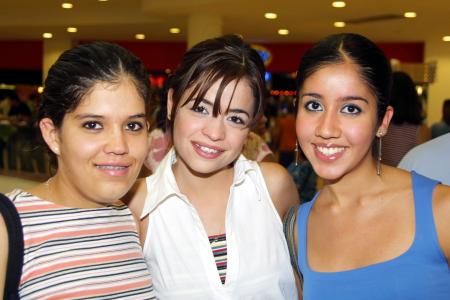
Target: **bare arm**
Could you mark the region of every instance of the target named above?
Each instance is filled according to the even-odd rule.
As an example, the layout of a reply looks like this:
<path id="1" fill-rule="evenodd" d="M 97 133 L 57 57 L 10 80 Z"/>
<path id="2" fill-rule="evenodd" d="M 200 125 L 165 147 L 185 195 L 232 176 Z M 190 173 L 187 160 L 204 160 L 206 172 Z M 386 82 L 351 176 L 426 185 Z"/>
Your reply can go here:
<path id="1" fill-rule="evenodd" d="M 272 200 L 282 220 L 288 210 L 288 209 L 294 205 L 299 203 L 299 198 L 297 190 L 292 178 L 285 168 L 280 165 L 276 163 L 262 162 L 264 163 L 260 163 L 262 173 Z"/>
<path id="2" fill-rule="evenodd" d="M 8 257 L 8 250 L 9 244 L 7 230 L 2 216 L 0 214 L 0 296 L 3 297 L 4 293 L 5 283 L 6 277 L 6 273 Z"/>
<path id="3" fill-rule="evenodd" d="M 433 194 L 433 210 L 434 216 L 438 237 L 439 243 L 443 252 L 446 257 L 450 266 L 450 231 L 448 230 L 450 227 L 450 186 L 442 185 L 438 185 L 435 190 Z"/>

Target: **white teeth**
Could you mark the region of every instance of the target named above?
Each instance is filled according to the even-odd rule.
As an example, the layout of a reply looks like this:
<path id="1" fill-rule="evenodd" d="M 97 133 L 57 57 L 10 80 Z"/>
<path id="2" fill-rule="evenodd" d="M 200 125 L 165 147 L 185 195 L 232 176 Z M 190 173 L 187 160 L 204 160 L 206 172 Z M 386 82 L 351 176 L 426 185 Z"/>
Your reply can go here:
<path id="1" fill-rule="evenodd" d="M 127 167 L 121 166 L 117 166 L 103 165 L 101 166 L 97 165 L 96 167 L 101 169 L 116 170 L 121 170 L 126 168 Z"/>
<path id="2" fill-rule="evenodd" d="M 198 145 L 198 146 L 203 152 L 211 154 L 215 154 L 219 153 L 219 151 L 214 149 L 209 148 L 204 146 Z"/>
<path id="3" fill-rule="evenodd" d="M 318 151 L 327 156 L 330 156 L 340 152 L 344 151 L 344 148 L 342 147 L 323 147 L 317 146 Z"/>

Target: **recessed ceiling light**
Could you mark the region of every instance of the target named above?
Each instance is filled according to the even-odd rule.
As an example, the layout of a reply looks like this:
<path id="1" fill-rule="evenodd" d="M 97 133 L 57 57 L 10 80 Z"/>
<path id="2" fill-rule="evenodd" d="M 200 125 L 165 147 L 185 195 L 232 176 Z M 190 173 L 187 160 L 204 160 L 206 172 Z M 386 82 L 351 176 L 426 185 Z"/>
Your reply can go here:
<path id="1" fill-rule="evenodd" d="M 75 33 L 79 30 L 75 27 L 67 27 L 67 32 L 71 33 Z"/>
<path id="2" fill-rule="evenodd" d="M 97 0 L 100 2 L 107 2 L 109 0 Z"/>
<path id="3" fill-rule="evenodd" d="M 44 38 L 49 39 L 53 37 L 52 33 L 51 33 L 45 32 L 47 33 L 43 33 L 42 36 Z"/>
<path id="4" fill-rule="evenodd" d="M 66 9 L 70 9 L 73 8 L 73 4 L 71 3 L 62 3 L 62 8 Z"/>
<path id="5" fill-rule="evenodd" d="M 180 28 L 174 27 L 172 28 L 171 29 L 170 27 L 169 32 L 173 34 L 177 34 L 181 32 Z"/>
<path id="6" fill-rule="evenodd" d="M 418 15 L 414 12 L 405 12 L 404 15 L 405 18 L 414 18 Z"/>
<path id="7" fill-rule="evenodd" d="M 275 19 L 277 18 L 277 14 L 276 13 L 272 13 L 268 12 L 270 13 L 265 13 L 264 16 L 266 19 Z"/>
<path id="8" fill-rule="evenodd" d="M 342 8 L 346 6 L 346 2 L 342 1 L 334 1 L 333 3 L 332 1 L 332 6 L 336 8 Z"/>
<path id="9" fill-rule="evenodd" d="M 445 36 L 441 39 L 446 42 L 450 42 L 450 36 Z"/>
<path id="10" fill-rule="evenodd" d="M 278 29 L 278 34 L 281 35 L 287 35 L 289 34 L 289 30 L 287 29 Z"/>
<path id="11" fill-rule="evenodd" d="M 146 35 L 145 37 L 145 34 L 136 34 L 135 37 L 136 39 L 141 40 L 145 39 Z"/>
<path id="12" fill-rule="evenodd" d="M 346 23 L 342 21 L 336 21 L 338 22 L 334 22 L 334 27 L 336 27 L 341 28 L 346 26 Z"/>

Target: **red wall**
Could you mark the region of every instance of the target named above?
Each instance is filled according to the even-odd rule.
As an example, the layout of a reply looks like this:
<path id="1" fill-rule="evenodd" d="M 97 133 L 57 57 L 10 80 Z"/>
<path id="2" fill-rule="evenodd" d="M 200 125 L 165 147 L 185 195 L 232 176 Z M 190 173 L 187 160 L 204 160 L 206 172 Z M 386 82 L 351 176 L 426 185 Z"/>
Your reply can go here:
<path id="1" fill-rule="evenodd" d="M 186 49 L 186 43 L 182 42 L 135 42 L 117 41 L 117 43 L 130 50 L 142 59 L 149 70 L 156 70 L 175 69 L 181 59 L 183 54 Z M 0 69 L 18 69 L 37 70 L 42 69 L 42 41 L 0 41 Z M 296 71 L 300 59 L 308 48 L 313 44 L 310 43 L 280 43 L 276 44 L 260 44 L 270 50 L 272 54 L 272 60 L 267 69 L 272 72 L 292 72 Z M 403 62 L 413 62 L 422 63 L 424 60 L 424 43 L 419 42 L 415 43 L 378 43 L 389 58 L 396 58 Z"/>

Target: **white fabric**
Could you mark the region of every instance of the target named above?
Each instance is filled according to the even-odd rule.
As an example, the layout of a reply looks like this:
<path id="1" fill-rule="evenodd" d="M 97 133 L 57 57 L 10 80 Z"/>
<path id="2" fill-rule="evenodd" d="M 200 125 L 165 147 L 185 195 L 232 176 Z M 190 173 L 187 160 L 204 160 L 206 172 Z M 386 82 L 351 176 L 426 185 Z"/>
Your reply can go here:
<path id="1" fill-rule="evenodd" d="M 145 257 L 151 272 L 156 296 L 161 299 L 297 299 L 295 281 L 283 232 L 281 220 L 271 200 L 259 167 L 256 162 L 248 160 L 242 155 L 235 164 L 234 182 L 231 188 L 226 217 L 226 233 L 228 254 L 226 280 L 224 286 L 221 282 L 206 232 L 196 210 L 185 196 L 180 193 L 171 168 L 175 156 L 173 148 L 165 157 L 156 173 L 146 179 L 148 192 L 142 217 L 149 215 L 149 225 L 144 248 Z"/>
<path id="2" fill-rule="evenodd" d="M 420 174 L 439 181 L 446 185 L 450 185 L 450 133 L 449 133 L 433 139 L 423 144 L 417 146 L 408 152 L 399 163 L 398 167 L 405 170 L 411 171 L 413 170 Z"/>

